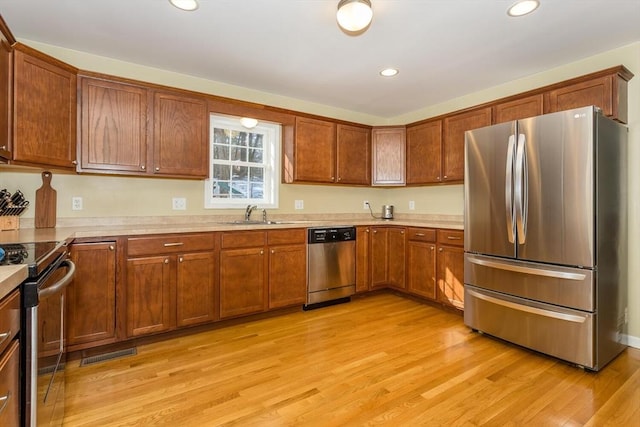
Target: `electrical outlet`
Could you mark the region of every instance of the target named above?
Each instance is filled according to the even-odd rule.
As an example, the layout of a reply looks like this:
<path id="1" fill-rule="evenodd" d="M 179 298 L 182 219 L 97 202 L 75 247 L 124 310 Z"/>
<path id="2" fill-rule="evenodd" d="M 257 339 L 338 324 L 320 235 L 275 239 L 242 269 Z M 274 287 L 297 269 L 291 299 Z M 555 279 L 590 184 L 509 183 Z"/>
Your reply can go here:
<path id="1" fill-rule="evenodd" d="M 365 200 L 363 203 L 363 209 L 369 209 L 369 202 Z"/>
<path id="2" fill-rule="evenodd" d="M 172 200 L 172 206 L 173 210 L 186 210 L 186 199 L 184 198 L 174 197 Z"/>
<path id="3" fill-rule="evenodd" d="M 77 211 L 82 210 L 83 208 L 83 199 L 82 197 L 74 196 L 76 197 L 72 197 L 72 210 Z"/>
<path id="4" fill-rule="evenodd" d="M 415 201 L 411 200 L 410 202 L 409 200 L 409 210 L 415 210 Z"/>
<path id="5" fill-rule="evenodd" d="M 304 201 L 302 200 L 295 200 L 295 210 L 300 210 L 304 209 Z"/>

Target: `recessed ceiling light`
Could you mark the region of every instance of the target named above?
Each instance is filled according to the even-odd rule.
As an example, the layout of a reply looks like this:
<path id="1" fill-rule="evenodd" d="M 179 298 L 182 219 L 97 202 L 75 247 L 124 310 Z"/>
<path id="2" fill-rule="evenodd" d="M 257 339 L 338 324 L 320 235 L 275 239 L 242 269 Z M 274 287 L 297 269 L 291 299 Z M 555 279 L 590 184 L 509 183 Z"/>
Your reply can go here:
<path id="1" fill-rule="evenodd" d="M 399 70 L 394 68 L 388 68 L 381 71 L 380 70 L 380 75 L 386 77 L 392 77 L 398 74 Z"/>
<path id="2" fill-rule="evenodd" d="M 539 0 L 520 0 L 512 5 L 507 11 L 508 16 L 517 17 L 529 14 L 535 10 L 539 7 Z"/>
<path id="3" fill-rule="evenodd" d="M 195 10 L 199 7 L 198 6 L 197 0 L 169 0 L 170 3 L 177 8 L 182 9 L 180 10 L 191 11 Z"/>

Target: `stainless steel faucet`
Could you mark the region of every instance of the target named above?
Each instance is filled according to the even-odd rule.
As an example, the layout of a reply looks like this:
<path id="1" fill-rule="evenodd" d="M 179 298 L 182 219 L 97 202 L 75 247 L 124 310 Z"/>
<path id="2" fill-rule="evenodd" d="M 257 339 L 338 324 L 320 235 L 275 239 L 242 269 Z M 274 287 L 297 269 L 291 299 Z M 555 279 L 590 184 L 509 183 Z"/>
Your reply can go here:
<path id="1" fill-rule="evenodd" d="M 252 211 L 258 207 L 255 205 L 251 205 L 249 204 L 246 209 L 245 214 L 245 221 L 249 221 Z"/>

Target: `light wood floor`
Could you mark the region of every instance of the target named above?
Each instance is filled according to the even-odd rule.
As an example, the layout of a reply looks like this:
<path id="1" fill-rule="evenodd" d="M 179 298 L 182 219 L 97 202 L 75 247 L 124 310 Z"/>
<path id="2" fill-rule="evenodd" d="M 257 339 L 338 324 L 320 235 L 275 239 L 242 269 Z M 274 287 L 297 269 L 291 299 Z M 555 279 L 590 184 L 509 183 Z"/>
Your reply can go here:
<path id="1" fill-rule="evenodd" d="M 599 373 L 590 373 L 551 358 L 469 331 L 459 315 L 392 294 L 385 293 L 357 299 L 349 303 L 306 312 L 295 312 L 138 347 L 137 355 L 80 367 L 78 361 L 70 363 L 67 373 L 65 426 L 143 426 L 160 425 L 183 426 L 335 426 L 368 425 L 411 426 L 435 425 L 620 426 L 640 426 L 640 350 L 630 348 Z"/>

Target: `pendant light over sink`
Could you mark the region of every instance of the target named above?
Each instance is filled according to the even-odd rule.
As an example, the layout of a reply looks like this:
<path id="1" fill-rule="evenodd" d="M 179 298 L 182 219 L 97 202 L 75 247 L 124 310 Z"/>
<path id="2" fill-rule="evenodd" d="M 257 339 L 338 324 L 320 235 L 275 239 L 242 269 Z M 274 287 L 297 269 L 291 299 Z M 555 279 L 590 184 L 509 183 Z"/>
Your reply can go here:
<path id="1" fill-rule="evenodd" d="M 365 29 L 370 25 L 373 15 L 370 0 L 339 0 L 337 11 L 337 20 L 340 27 L 347 32 L 354 33 L 359 32 Z"/>

